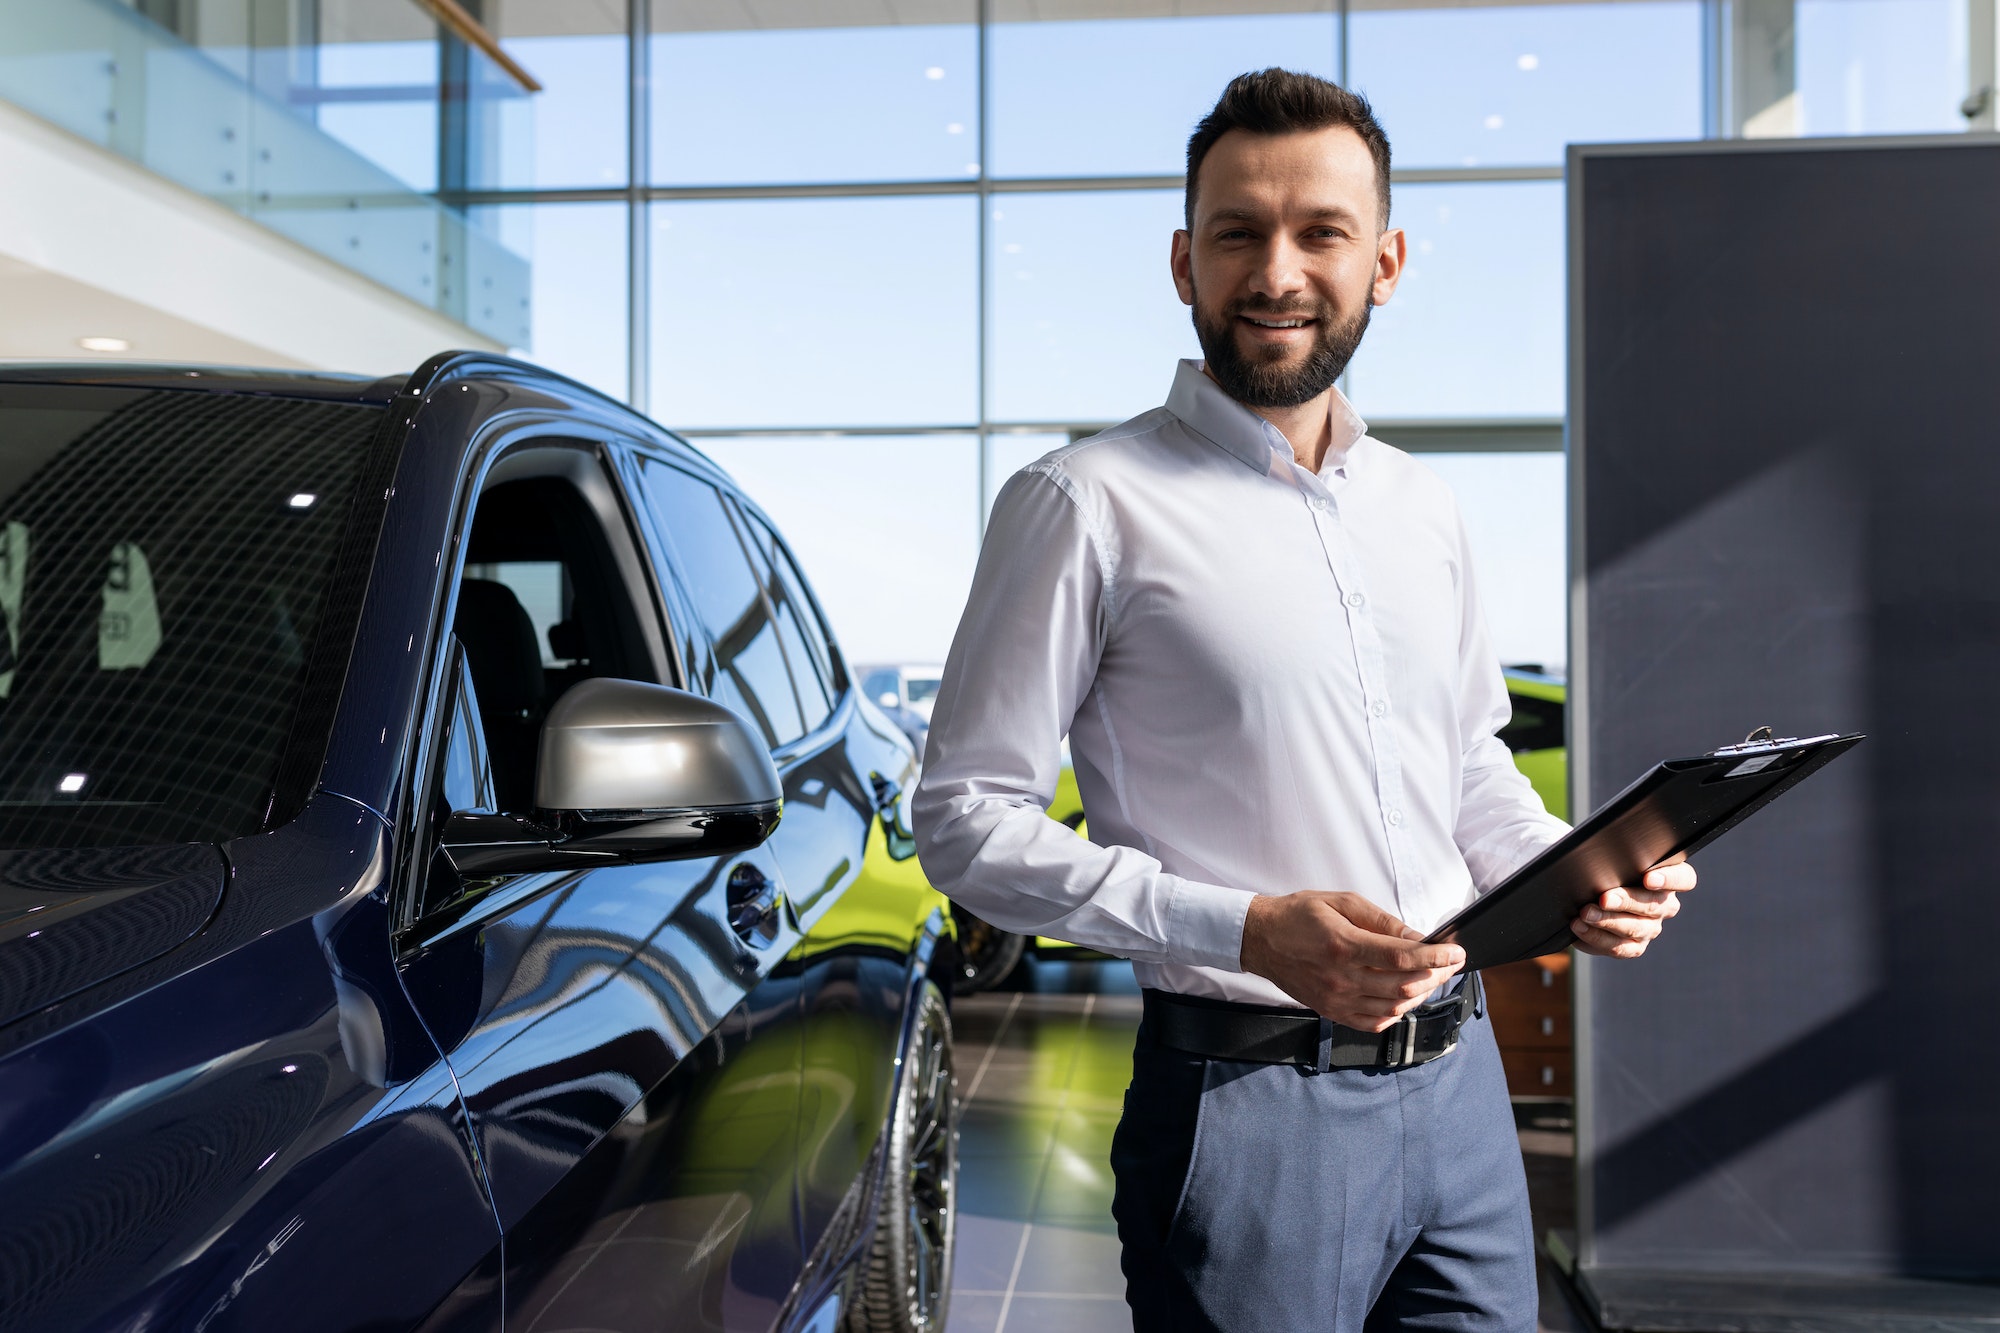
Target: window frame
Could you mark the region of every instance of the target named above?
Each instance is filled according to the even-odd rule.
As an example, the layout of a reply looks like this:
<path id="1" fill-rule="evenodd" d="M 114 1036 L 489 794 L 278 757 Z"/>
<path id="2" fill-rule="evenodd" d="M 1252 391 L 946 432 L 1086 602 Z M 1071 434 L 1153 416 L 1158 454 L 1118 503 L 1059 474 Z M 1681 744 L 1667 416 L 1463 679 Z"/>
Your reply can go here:
<path id="1" fill-rule="evenodd" d="M 426 907 L 424 888 L 441 831 L 435 816 L 443 782 L 449 731 L 456 709 L 454 623 L 467 546 L 480 496 L 501 482 L 555 475 L 572 481 L 599 524 L 631 598 L 655 673 L 673 687 L 686 688 L 688 673 L 675 641 L 675 608 L 667 598 L 650 555 L 644 519 L 625 480 L 617 435 L 593 431 L 586 423 L 553 417 L 522 420 L 518 417 L 490 423 L 466 453 L 440 562 L 439 583 L 426 638 L 428 656 L 413 743 L 402 773 L 396 834 L 399 846 L 391 905 L 392 932 L 399 957 L 431 944 L 422 927 L 466 898 Z M 446 934 L 551 888 L 546 876 L 515 877 L 518 892 L 500 894 L 466 912 L 453 913 Z M 559 452 L 577 456 L 561 460 L 568 471 L 546 469 L 556 459 L 524 459 L 524 455 Z"/>

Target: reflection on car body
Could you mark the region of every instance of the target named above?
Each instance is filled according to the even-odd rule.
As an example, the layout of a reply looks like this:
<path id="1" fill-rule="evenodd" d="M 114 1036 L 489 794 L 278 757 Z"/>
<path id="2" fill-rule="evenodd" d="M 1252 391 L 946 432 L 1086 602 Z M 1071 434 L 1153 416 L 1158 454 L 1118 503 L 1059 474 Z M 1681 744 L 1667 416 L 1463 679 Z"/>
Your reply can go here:
<path id="1" fill-rule="evenodd" d="M 949 1018 L 935 977 L 954 947 L 942 903 L 910 859 L 901 796 L 916 774 L 912 746 L 855 688 L 802 574 L 767 520 L 699 453 L 591 390 L 503 358 L 452 354 L 394 381 L 235 372 L 15 368 L 0 373 L 0 617 L 0 1080 L 0 1329 L 685 1328 L 940 1327 L 953 1237 Z M 580 805 L 594 726 L 622 710 L 663 736 L 709 735 L 744 748 L 743 796 Z"/>

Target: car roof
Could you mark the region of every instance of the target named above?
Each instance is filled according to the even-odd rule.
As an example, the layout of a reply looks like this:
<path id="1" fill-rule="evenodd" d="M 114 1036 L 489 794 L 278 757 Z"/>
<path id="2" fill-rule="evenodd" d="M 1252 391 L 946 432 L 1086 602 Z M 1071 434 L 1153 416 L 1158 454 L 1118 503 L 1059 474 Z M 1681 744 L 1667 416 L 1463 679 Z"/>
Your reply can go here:
<path id="1" fill-rule="evenodd" d="M 733 479 L 695 446 L 603 392 L 538 365 L 494 353 L 449 350 L 435 355 L 406 375 L 373 376 L 316 371 L 133 362 L 0 362 L 0 387 L 19 385 L 171 390 L 293 398 L 387 406 L 400 395 L 423 395 L 444 382 L 462 380 L 497 380 L 530 386 L 612 426 L 637 443 L 693 461 L 736 490 Z"/>
<path id="2" fill-rule="evenodd" d="M 322 372 L 235 367 L 111 362 L 63 363 L 0 363 L 0 385 L 47 385 L 189 390 L 381 404 L 390 402 L 409 377 L 405 375 L 378 377 Z"/>

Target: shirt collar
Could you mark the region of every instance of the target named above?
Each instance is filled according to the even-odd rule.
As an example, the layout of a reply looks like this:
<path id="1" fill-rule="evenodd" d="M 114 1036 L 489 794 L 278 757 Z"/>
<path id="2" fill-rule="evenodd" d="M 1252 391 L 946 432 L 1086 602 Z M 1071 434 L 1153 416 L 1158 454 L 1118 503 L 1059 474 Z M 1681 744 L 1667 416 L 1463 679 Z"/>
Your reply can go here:
<path id="1" fill-rule="evenodd" d="M 1191 429 L 1259 472 L 1290 475 L 1294 466 L 1293 450 L 1280 430 L 1232 398 L 1205 373 L 1202 360 L 1181 360 L 1165 407 Z M 1366 424 L 1336 386 L 1330 399 L 1331 437 L 1320 474 L 1326 478 L 1345 465 L 1349 479 L 1355 474 L 1356 446 L 1366 435 Z"/>

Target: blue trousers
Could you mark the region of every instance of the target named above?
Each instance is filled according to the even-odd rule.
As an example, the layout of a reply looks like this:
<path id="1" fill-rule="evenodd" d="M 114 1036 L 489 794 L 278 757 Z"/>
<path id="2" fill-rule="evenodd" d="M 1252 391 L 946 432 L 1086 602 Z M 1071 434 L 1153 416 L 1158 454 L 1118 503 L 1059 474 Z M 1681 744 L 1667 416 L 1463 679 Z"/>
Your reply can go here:
<path id="1" fill-rule="evenodd" d="M 1138 1032 L 1133 1075 L 1113 1144 L 1114 1203 L 1136 1333 L 1291 1333 L 1311 1329 L 1356 1333 L 1404 1329 L 1531 1333 L 1537 1325 L 1537 1290 L 1526 1180 L 1499 1057 L 1488 1019 L 1468 1023 L 1455 1051 L 1424 1065 L 1398 1071 L 1338 1070 L 1314 1075 L 1293 1066 L 1202 1059 L 1158 1045 L 1147 1022 Z"/>

